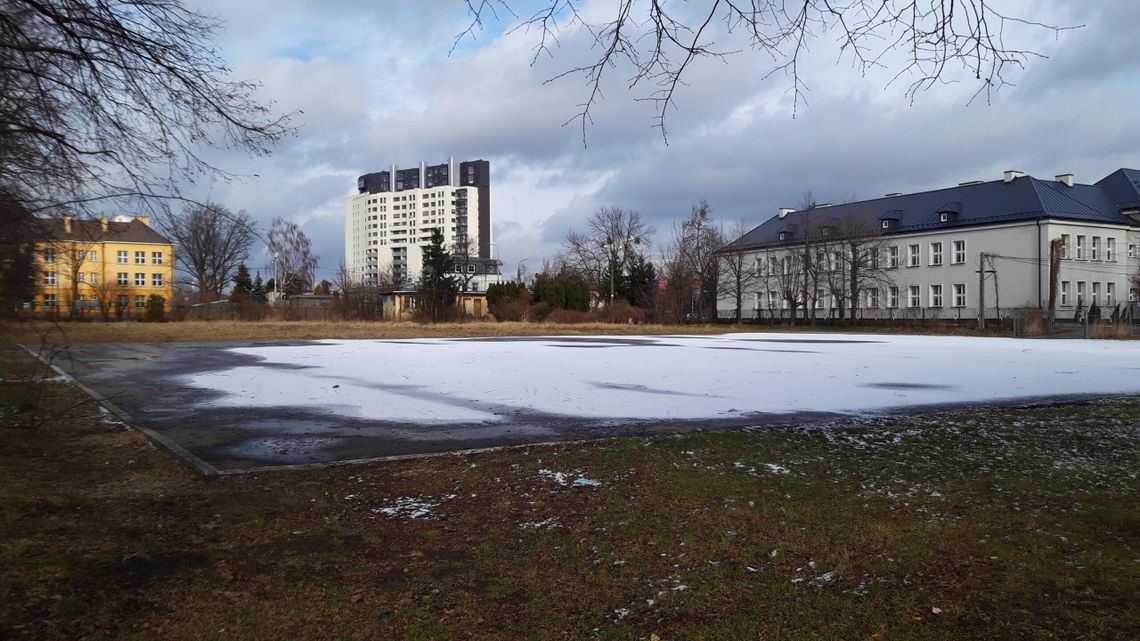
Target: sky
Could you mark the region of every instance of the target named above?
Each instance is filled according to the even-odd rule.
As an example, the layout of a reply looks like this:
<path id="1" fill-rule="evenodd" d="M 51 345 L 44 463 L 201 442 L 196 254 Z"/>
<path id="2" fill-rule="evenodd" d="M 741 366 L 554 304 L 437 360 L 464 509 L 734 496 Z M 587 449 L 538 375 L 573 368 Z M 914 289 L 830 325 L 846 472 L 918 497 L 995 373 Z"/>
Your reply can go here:
<path id="1" fill-rule="evenodd" d="M 1010 85 L 978 98 L 979 81 L 955 68 L 948 71 L 944 82 L 910 97 L 908 75 L 895 80 L 902 51 L 888 53 L 881 68 L 864 73 L 837 49 L 838 32 L 821 33 L 801 58 L 800 75 L 807 88 L 803 100 L 794 103 L 789 76 L 772 70 L 771 59 L 751 50 L 741 33 L 712 23 L 709 39 L 716 49 L 740 52 L 723 59 L 697 59 L 675 95 L 675 107 L 667 114 L 667 141 L 655 126 L 655 107 L 642 99 L 653 87 L 627 88 L 630 67 L 613 68 L 585 131 L 573 119 L 589 90 L 580 75 L 546 82 L 595 55 L 585 32 L 564 28 L 549 55 L 533 56 L 538 33 L 511 29 L 519 20 L 496 5 L 500 18 L 455 44 L 471 20 L 463 0 L 408 2 L 373 0 L 186 0 L 187 5 L 224 22 L 215 44 L 237 78 L 261 81 L 258 97 L 282 112 L 294 112 L 299 134 L 281 143 L 271 157 L 253 159 L 218 151 L 212 160 L 247 179 L 192 187 L 188 194 L 249 212 L 266 230 L 275 216 L 296 222 L 309 237 L 319 258 L 318 278 L 331 279 L 344 257 L 344 202 L 355 190 L 356 176 L 396 166 L 485 158 L 491 163 L 494 251 L 506 274 L 539 270 L 566 237 L 602 205 L 636 210 L 657 232 L 649 253 L 656 255 L 675 225 L 698 201 L 707 200 L 717 220 L 754 227 L 811 192 L 817 202 L 835 202 L 946 187 L 968 180 L 994 180 L 1009 168 L 1042 178 L 1073 172 L 1078 182 L 1094 182 L 1120 167 L 1140 168 L 1140 61 L 1135 54 L 1133 26 L 1140 22 L 1140 4 L 1132 0 L 1098 0 L 1094 2 L 1007 0 L 988 3 L 1026 20 L 1080 28 L 1055 32 L 1012 21 L 1002 27 L 1008 46 L 1035 52 L 1024 67 L 1004 74 Z M 580 4 L 587 19 L 604 21 L 616 8 L 616 0 L 586 0 Z M 529 15 L 540 0 L 512 2 L 516 14 Z M 250 266 L 265 269 L 265 250 L 255 247 Z M 704 3 L 672 4 L 682 12 Z"/>

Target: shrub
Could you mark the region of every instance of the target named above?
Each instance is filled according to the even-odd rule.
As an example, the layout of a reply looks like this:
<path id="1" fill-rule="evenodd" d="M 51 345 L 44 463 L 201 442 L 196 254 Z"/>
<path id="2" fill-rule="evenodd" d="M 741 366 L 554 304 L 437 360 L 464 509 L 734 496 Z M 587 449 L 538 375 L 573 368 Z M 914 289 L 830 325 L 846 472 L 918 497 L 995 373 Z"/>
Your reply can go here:
<path id="1" fill-rule="evenodd" d="M 532 322 L 543 322 L 551 312 L 551 306 L 544 302 L 540 302 L 529 307 L 526 312 L 525 316 L 525 320 Z"/>
<path id="2" fill-rule="evenodd" d="M 624 324 L 644 324 L 647 320 L 646 310 L 631 305 L 627 302 L 623 300 L 619 300 L 608 306 L 595 311 L 596 319 L 602 322 Z"/>
<path id="3" fill-rule="evenodd" d="M 530 307 L 531 295 L 524 284 L 508 282 L 495 284 L 488 287 L 487 292 L 488 309 L 497 321 L 521 321 Z"/>
<path id="4" fill-rule="evenodd" d="M 590 314 L 576 310 L 556 309 L 546 316 L 546 322 L 560 324 L 578 324 L 587 323 L 592 321 Z"/>
<path id="5" fill-rule="evenodd" d="M 145 322 L 165 322 L 165 301 L 163 297 L 156 294 L 152 294 L 147 297 L 144 318 Z"/>

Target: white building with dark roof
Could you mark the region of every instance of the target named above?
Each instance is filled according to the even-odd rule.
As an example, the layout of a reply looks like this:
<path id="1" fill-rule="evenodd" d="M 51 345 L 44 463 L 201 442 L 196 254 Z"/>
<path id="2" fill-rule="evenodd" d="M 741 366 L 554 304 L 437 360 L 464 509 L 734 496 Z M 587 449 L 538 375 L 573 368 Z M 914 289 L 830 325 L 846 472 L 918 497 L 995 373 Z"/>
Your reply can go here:
<path id="1" fill-rule="evenodd" d="M 835 205 L 816 205 L 803 210 L 784 209 L 723 249 L 725 257 L 744 255 L 750 271 L 741 311 L 744 319 L 789 318 L 794 308 L 802 319 L 807 309 L 814 317 L 897 318 L 977 318 L 982 307 L 987 318 L 998 318 L 1018 309 L 1047 310 L 1052 292 L 1059 319 L 1072 318 L 1095 303 L 1106 317 L 1123 312 L 1137 297 L 1135 280 L 1140 264 L 1140 170 L 1120 169 L 1093 184 L 1080 184 L 1068 173 L 1047 181 L 1008 170 L 1000 180 L 967 182 L 950 188 Z M 737 297 L 722 294 L 716 308 L 721 319 L 734 317 Z M 1050 268 L 1054 247 L 1058 252 L 1056 287 L 1051 289 Z"/>

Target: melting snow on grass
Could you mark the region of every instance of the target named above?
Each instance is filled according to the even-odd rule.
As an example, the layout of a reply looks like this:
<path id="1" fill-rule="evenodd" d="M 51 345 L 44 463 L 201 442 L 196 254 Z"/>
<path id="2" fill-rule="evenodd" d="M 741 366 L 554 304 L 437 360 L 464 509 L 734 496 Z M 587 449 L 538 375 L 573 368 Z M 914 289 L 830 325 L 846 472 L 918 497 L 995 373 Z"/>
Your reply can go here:
<path id="1" fill-rule="evenodd" d="M 508 423 L 531 412 L 596 420 L 663 420 L 742 419 L 753 413 L 824 411 L 857 414 L 889 408 L 959 402 L 987 402 L 1036 396 L 1140 392 L 1134 365 L 1140 361 L 1140 344 L 1115 341 L 1054 340 L 838 334 L 757 333 L 704 336 L 612 337 L 559 337 L 494 339 L 328 340 L 304 344 L 234 348 L 232 352 L 260 359 L 257 363 L 187 376 L 188 385 L 218 392 L 208 405 L 254 407 L 298 405 L 366 419 L 425 424 L 488 422 Z M 470 375 L 472 365 L 481 369 L 478 378 Z"/>

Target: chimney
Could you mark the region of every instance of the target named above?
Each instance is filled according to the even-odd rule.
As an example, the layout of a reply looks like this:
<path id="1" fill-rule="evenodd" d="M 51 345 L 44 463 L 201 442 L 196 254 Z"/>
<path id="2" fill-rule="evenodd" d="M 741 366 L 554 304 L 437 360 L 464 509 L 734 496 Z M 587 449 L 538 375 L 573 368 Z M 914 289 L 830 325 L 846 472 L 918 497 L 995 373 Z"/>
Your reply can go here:
<path id="1" fill-rule="evenodd" d="M 63 223 L 64 233 L 68 234 L 72 233 L 72 223 L 73 217 L 69 214 L 63 214 Z"/>
<path id="2" fill-rule="evenodd" d="M 101 218 L 101 231 L 104 233 L 108 232 L 109 228 L 109 219 L 106 215 Z"/>
<path id="3" fill-rule="evenodd" d="M 1055 178 L 1056 182 L 1061 183 L 1071 188 L 1074 184 L 1074 175 L 1070 173 L 1058 175 Z"/>
<path id="4" fill-rule="evenodd" d="M 1003 175 L 1003 179 L 1005 183 L 1009 183 L 1017 178 L 1025 176 L 1023 172 L 1015 170 L 1006 170 Z"/>
<path id="5" fill-rule="evenodd" d="M 136 215 L 133 219 L 140 221 L 145 225 L 149 227 L 150 223 L 150 216 L 144 216 Z"/>
<path id="6" fill-rule="evenodd" d="M 789 214 L 795 211 L 793 208 L 779 208 L 778 213 L 778 218 L 782 220 Z"/>

